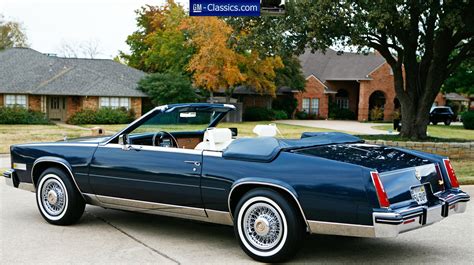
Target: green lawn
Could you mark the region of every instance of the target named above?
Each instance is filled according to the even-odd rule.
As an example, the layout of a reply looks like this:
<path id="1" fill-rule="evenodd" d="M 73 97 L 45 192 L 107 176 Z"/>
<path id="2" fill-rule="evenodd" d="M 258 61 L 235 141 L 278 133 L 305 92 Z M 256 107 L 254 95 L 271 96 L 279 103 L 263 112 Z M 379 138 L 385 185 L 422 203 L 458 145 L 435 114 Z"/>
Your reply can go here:
<path id="1" fill-rule="evenodd" d="M 428 136 L 434 141 L 474 141 L 474 130 L 468 130 L 464 129 L 461 125 L 452 125 L 448 126 L 442 125 L 428 125 Z M 373 126 L 372 128 L 386 131 L 393 130 L 393 124 L 387 124 L 385 125 L 381 125 Z M 391 138 L 395 140 L 400 140 L 399 136 L 393 135 L 388 135 L 383 137 Z"/>
<path id="2" fill-rule="evenodd" d="M 75 138 L 83 136 L 87 136 L 91 134 L 91 132 L 86 130 L 73 129 L 60 127 L 56 125 L 6 125 L 0 124 L 0 153 L 8 153 L 10 145 L 22 143 L 60 141 L 65 137 L 70 138 Z"/>

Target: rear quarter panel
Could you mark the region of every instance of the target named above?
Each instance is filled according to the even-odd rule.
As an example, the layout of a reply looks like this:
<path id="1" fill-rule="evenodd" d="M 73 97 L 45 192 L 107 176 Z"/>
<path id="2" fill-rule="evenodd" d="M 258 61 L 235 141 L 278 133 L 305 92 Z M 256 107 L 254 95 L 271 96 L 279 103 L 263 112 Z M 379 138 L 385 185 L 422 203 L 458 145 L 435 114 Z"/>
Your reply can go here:
<path id="1" fill-rule="evenodd" d="M 365 186 L 368 177 L 362 177 L 366 170 L 359 166 L 305 155 L 286 152 L 281 152 L 277 158 L 268 163 L 264 163 L 225 159 L 221 157 L 204 156 L 202 174 L 202 196 L 206 208 L 224 211 L 228 210 L 227 199 L 232 186 L 238 183 L 252 181 L 273 183 L 287 188 L 295 192 L 307 219 L 321 221 L 361 224 L 372 224 L 371 213 L 372 208 L 369 204 Z"/>

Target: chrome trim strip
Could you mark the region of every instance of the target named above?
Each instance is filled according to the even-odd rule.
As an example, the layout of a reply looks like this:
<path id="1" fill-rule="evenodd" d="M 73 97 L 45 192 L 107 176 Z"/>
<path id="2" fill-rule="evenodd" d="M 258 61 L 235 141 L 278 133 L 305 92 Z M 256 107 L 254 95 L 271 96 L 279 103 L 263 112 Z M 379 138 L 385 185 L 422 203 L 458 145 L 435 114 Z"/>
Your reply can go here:
<path id="1" fill-rule="evenodd" d="M 233 190 L 239 186 L 247 184 L 255 184 L 280 188 L 284 190 L 292 196 L 298 206 L 300 211 L 307 226 L 308 232 L 312 233 L 311 232 L 311 228 L 309 223 L 299 202 L 296 196 L 288 189 L 280 185 L 275 184 L 266 182 L 252 181 L 246 181 L 237 184 L 231 188 L 231 189 L 228 196 L 228 205 L 229 213 L 231 216 L 231 218 L 233 218 L 231 209 L 230 200 Z"/>
<path id="2" fill-rule="evenodd" d="M 83 198 L 85 199 L 85 197 L 81 194 L 83 194 L 78 185 L 75 179 L 74 175 L 68 165 L 67 165 L 63 162 L 56 159 L 50 158 L 38 158 L 33 164 L 31 170 L 31 176 L 32 184 L 35 188 L 34 176 L 33 174 L 35 166 L 40 163 L 45 162 L 49 162 L 61 164 L 63 166 L 67 169 L 77 189 Z"/>
<path id="3" fill-rule="evenodd" d="M 183 206 L 172 205 L 170 204 L 158 203 L 129 199 L 114 197 L 99 195 L 95 195 L 98 200 L 103 204 L 111 206 L 117 206 L 129 208 L 145 212 L 149 211 L 156 212 L 171 213 L 181 215 L 189 215 L 196 216 L 207 217 L 204 208 L 199 208 Z"/>
<path id="4" fill-rule="evenodd" d="M 98 195 L 84 193 L 85 200 L 90 204 L 107 208 L 132 211 L 180 218 L 200 221 L 232 226 L 233 224 L 232 219 L 229 212 L 198 208 L 166 204 L 143 201 Z"/>
<path id="5" fill-rule="evenodd" d="M 320 234 L 339 235 L 344 236 L 365 237 L 375 237 L 374 226 L 352 224 L 331 222 L 317 221 L 309 220 L 308 222 L 310 226 L 310 230 L 312 234 Z"/>
<path id="6" fill-rule="evenodd" d="M 36 190 L 34 185 L 30 183 L 28 183 L 20 182 L 18 188 L 24 190 L 29 191 L 34 193 Z"/>
<path id="7" fill-rule="evenodd" d="M 204 150 L 203 152 L 203 156 L 216 157 L 222 157 L 222 152 L 216 151 L 212 151 Z"/>
<path id="8" fill-rule="evenodd" d="M 208 221 L 214 223 L 226 225 L 233 226 L 233 221 L 231 216 L 229 212 L 221 211 L 207 209 L 205 210 L 206 212 L 208 217 Z"/>

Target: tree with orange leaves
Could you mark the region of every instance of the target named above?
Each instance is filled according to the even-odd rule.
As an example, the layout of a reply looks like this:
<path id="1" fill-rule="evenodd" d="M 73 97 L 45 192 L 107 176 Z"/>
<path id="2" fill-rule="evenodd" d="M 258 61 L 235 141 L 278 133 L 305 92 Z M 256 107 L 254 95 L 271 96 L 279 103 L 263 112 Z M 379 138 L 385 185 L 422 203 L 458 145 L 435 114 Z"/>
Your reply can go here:
<path id="1" fill-rule="evenodd" d="M 195 47 L 197 52 L 193 56 L 189 62 L 188 69 L 192 73 L 194 84 L 199 87 L 205 88 L 212 93 L 224 89 L 228 101 L 229 101 L 235 87 L 239 85 L 245 85 L 250 87 L 260 94 L 268 93 L 274 96 L 276 89 L 274 81 L 276 75 L 274 70 L 284 66 L 280 57 L 267 57 L 261 58 L 257 51 L 247 51 L 242 54 L 237 52 L 229 46 L 229 39 L 234 30 L 222 20 L 215 17 L 191 17 L 183 21 L 182 28 L 190 33 L 191 37 L 189 43 Z"/>
<path id="2" fill-rule="evenodd" d="M 233 29 L 222 20 L 215 17 L 190 17 L 182 22 L 182 29 L 188 31 L 191 36 L 189 44 L 196 48 L 196 52 L 192 57 L 187 68 L 192 74 L 194 85 L 206 89 L 212 93 L 222 89 L 228 94 L 232 91 L 234 87 L 244 82 L 246 79 L 245 75 L 240 71 L 239 64 L 243 57 L 228 46 L 228 40 Z"/>

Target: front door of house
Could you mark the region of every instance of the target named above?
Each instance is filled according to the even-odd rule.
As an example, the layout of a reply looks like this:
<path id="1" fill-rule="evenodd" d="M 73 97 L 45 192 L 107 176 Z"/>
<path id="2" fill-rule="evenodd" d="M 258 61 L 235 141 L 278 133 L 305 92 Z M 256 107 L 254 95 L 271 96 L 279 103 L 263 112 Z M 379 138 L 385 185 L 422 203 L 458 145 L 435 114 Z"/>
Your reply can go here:
<path id="1" fill-rule="evenodd" d="M 48 98 L 48 115 L 49 119 L 53 120 L 57 120 L 64 121 L 66 118 L 66 97 L 56 96 L 52 96 Z"/>

